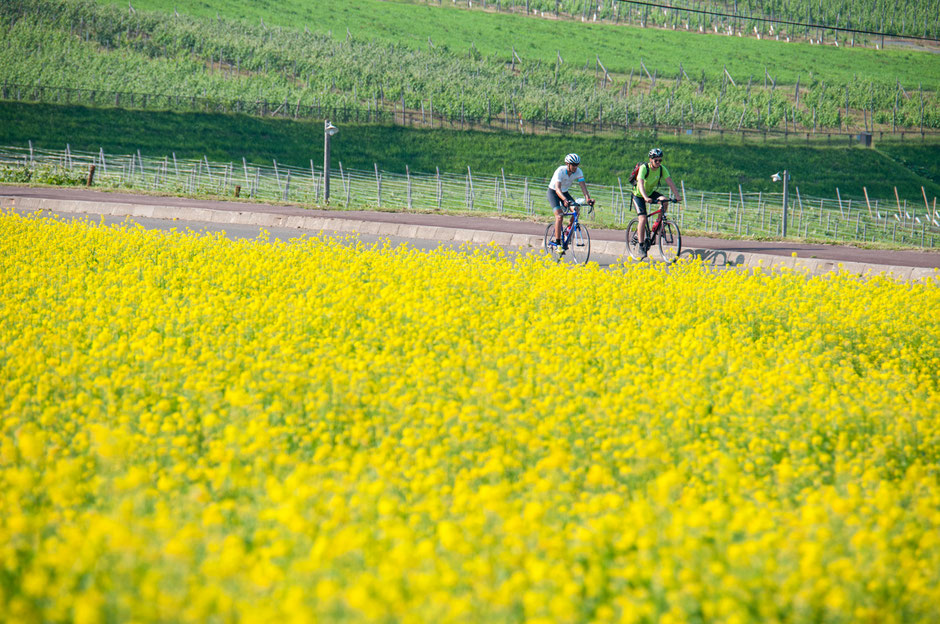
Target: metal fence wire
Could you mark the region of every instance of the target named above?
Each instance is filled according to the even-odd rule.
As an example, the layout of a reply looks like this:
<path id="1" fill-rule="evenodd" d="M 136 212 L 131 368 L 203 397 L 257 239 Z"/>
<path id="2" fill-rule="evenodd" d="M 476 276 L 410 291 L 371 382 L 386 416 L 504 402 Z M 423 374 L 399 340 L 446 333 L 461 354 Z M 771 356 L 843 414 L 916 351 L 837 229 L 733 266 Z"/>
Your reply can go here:
<path id="1" fill-rule="evenodd" d="M 800 195 L 799 188 L 791 189 L 784 232 L 783 193 L 754 192 L 713 192 L 688 188 L 680 181 L 685 203 L 673 209 L 673 217 L 685 232 L 749 237 L 790 237 L 849 242 L 882 242 L 932 249 L 940 243 L 940 217 L 935 198 L 920 205 L 905 200 L 847 197 L 825 198 Z M 30 147 L 0 147 L 0 181 L 41 181 L 52 172 L 63 172 L 71 184 L 85 183 L 92 164 L 95 168 L 94 185 L 104 187 L 152 190 L 175 195 L 232 197 L 316 205 L 324 203 L 324 171 L 313 160 L 304 168 L 277 163 L 216 162 L 206 159 L 180 159 L 173 154 L 159 158 L 146 157 L 139 153 L 120 155 L 80 151 L 39 149 Z M 419 210 L 456 211 L 494 215 L 549 216 L 551 212 L 544 198 L 549 179 L 506 175 L 481 175 L 468 169 L 464 172 L 390 172 L 375 166 L 372 171 L 344 168 L 341 162 L 330 171 L 332 205 L 346 209 Z M 592 196 L 599 202 L 590 220 L 603 227 L 623 227 L 635 216 L 630 203 L 631 187 L 619 179 L 617 185 L 591 184 Z"/>

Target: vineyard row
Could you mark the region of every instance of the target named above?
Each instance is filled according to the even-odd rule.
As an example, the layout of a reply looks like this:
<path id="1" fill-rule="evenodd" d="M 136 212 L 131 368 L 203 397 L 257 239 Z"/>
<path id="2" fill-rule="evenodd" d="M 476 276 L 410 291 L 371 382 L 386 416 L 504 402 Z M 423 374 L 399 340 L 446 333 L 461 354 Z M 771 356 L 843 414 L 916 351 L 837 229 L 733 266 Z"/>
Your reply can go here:
<path id="1" fill-rule="evenodd" d="M 841 34 L 836 29 L 842 28 L 877 32 L 888 36 L 934 38 L 940 37 L 940 17 L 935 3 L 928 0 L 917 0 L 900 3 L 887 0 L 854 0 L 838 2 L 822 2 L 810 0 L 737 0 L 733 2 L 705 0 L 671 0 L 666 7 L 652 7 L 644 3 L 631 3 L 614 0 L 449 0 L 453 4 L 471 9 L 512 12 L 555 17 L 564 16 L 592 22 L 603 21 L 622 24 L 720 32 L 732 35 L 780 36 L 815 40 L 823 43 L 828 36 L 830 41 L 856 45 L 856 33 Z M 866 37 L 859 33 L 857 43 L 879 41 L 878 37 Z M 428 4 L 442 5 L 444 0 L 426 0 Z"/>
<path id="2" fill-rule="evenodd" d="M 513 52 L 510 62 L 460 56 L 434 49 L 419 51 L 352 39 L 338 42 L 326 36 L 288 31 L 272 32 L 222 20 L 161 19 L 152 14 L 129 20 L 122 14 L 100 8 L 76 25 L 73 14 L 23 15 L 9 24 L 7 44 L 0 52 L 0 73 L 7 84 L 204 97 L 225 100 L 279 101 L 295 106 L 308 105 L 355 107 L 371 102 L 371 108 L 388 108 L 389 101 L 415 111 L 427 106 L 452 119 L 460 115 L 477 119 L 499 117 L 541 122 L 699 126 L 724 129 L 803 130 L 833 129 L 874 131 L 940 128 L 940 104 L 934 92 L 916 87 L 860 81 L 836 85 L 810 75 L 792 87 L 782 87 L 765 68 L 763 76 L 736 77 L 725 67 L 717 77 L 691 76 L 680 65 L 673 78 L 667 78 L 640 60 L 640 71 L 626 76 L 611 75 L 598 59 L 588 68 L 573 68 L 559 56 L 554 63 L 524 62 Z M 60 29 L 38 35 L 50 22 Z"/>
<path id="3" fill-rule="evenodd" d="M 586 113 L 580 120 L 570 121 L 550 118 L 547 107 L 543 117 L 528 117 L 520 113 L 474 115 L 462 106 L 457 111 L 449 107 L 435 109 L 434 97 L 420 101 L 418 109 L 405 107 L 404 100 L 399 103 L 377 100 L 364 106 L 337 102 L 329 98 L 309 104 L 287 101 L 250 100 L 87 89 L 2 84 L 0 88 L 0 100 L 35 102 L 143 110 L 238 114 L 266 117 L 317 120 L 326 118 L 345 123 L 393 124 L 415 127 L 446 127 L 452 129 L 507 130 L 523 133 L 591 133 L 645 131 L 698 137 L 709 136 L 739 136 L 742 142 L 778 139 L 816 144 L 869 144 L 876 138 L 892 137 L 904 140 L 918 137 L 923 140 L 940 136 L 940 131 L 933 128 L 907 129 L 897 126 L 855 132 L 797 125 L 797 116 L 784 118 L 782 126 L 757 128 L 744 126 L 740 117 L 737 125 L 725 126 L 717 106 L 710 124 L 698 123 L 694 115 L 658 116 L 656 110 L 649 114 L 640 107 L 634 115 L 630 109 L 623 110 L 623 119 L 618 120 L 600 110 L 593 120 Z"/>

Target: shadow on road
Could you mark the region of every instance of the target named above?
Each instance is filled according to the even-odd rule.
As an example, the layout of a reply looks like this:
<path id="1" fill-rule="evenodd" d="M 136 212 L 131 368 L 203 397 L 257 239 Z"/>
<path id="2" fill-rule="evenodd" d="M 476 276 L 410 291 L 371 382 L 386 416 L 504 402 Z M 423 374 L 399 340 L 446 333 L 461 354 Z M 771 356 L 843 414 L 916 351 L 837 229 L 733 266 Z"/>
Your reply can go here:
<path id="1" fill-rule="evenodd" d="M 680 254 L 680 258 L 697 259 L 708 265 L 724 267 L 729 266 L 738 266 L 743 264 L 746 259 L 742 253 L 719 250 L 707 249 L 685 249 Z"/>

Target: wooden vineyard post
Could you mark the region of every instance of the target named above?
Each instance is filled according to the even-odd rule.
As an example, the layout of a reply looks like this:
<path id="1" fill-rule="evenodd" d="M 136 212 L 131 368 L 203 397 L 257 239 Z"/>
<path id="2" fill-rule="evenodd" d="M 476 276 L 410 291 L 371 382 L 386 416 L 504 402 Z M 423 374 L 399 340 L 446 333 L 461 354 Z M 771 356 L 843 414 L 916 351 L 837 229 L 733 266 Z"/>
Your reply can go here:
<path id="1" fill-rule="evenodd" d="M 374 167 L 377 189 L 377 204 L 380 209 L 381 207 L 381 176 L 377 167 L 377 163 L 374 163 Z"/>
<path id="2" fill-rule="evenodd" d="M 529 190 L 528 179 L 526 176 L 524 179 L 524 210 L 528 215 L 530 206 L 529 195 Z"/>
<path id="3" fill-rule="evenodd" d="M 339 169 L 340 177 L 344 187 L 345 197 L 345 207 L 349 207 L 348 206 L 350 199 L 350 184 L 347 180 L 344 174 L 343 166 L 341 161 L 339 161 Z"/>
<path id="4" fill-rule="evenodd" d="M 471 170 L 469 165 L 468 167 L 467 181 L 468 185 L 468 206 L 471 211 L 474 209 L 474 193 L 472 175 Z"/>
<path id="5" fill-rule="evenodd" d="M 682 196 L 680 199 L 678 210 L 680 222 L 681 222 L 684 211 L 684 203 L 686 199 L 686 192 L 684 184 L 684 180 L 680 180 L 680 185 Z"/>
<path id="6" fill-rule="evenodd" d="M 436 178 L 437 204 L 437 208 L 440 212 L 442 204 L 442 187 L 439 167 L 436 167 Z"/>
<path id="7" fill-rule="evenodd" d="M 412 198 L 412 182 L 410 174 L 410 168 L 406 163 L 407 192 L 407 205 L 409 210 L 413 209 Z"/>
<path id="8" fill-rule="evenodd" d="M 620 201 L 619 222 L 621 224 L 625 221 L 626 209 L 626 205 L 623 191 L 622 182 L 620 177 L 618 177 L 618 184 L 620 197 Z"/>
<path id="9" fill-rule="evenodd" d="M 500 179 L 498 176 L 494 176 L 494 206 L 498 214 L 502 212 L 501 198 L 500 191 Z"/>
<path id="10" fill-rule="evenodd" d="M 314 164 L 312 159 L 310 159 L 311 177 L 311 183 L 313 188 L 314 200 L 315 202 L 319 201 L 319 181 L 316 175 L 315 170 Z"/>
<path id="11" fill-rule="evenodd" d="M 615 197 L 612 201 L 612 212 L 616 223 L 622 224 L 625 219 L 626 207 L 625 203 L 621 177 L 618 176 L 617 180 L 619 189 L 619 202 L 614 195 L 615 189 L 612 188 L 612 197 Z"/>

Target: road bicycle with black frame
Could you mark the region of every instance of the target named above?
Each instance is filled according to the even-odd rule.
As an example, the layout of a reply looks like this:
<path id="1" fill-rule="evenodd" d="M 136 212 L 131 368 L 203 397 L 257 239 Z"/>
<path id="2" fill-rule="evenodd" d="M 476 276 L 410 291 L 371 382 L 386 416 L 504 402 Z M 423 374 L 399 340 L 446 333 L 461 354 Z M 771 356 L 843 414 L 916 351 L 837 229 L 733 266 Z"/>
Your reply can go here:
<path id="1" fill-rule="evenodd" d="M 562 217 L 572 217 L 572 222 L 563 228 L 561 240 L 563 244 L 559 245 L 555 242 L 555 223 L 549 224 L 545 233 L 544 248 L 557 263 L 564 255 L 569 254 L 575 263 L 582 264 L 587 262 L 590 256 L 591 241 L 589 231 L 579 220 L 581 215 L 588 216 L 593 213 L 594 207 L 590 204 L 578 202 L 570 202 Z"/>
<path id="2" fill-rule="evenodd" d="M 658 245 L 660 254 L 664 262 L 671 264 L 677 260 L 681 252 L 681 234 L 678 226 L 667 217 L 667 210 L 670 203 L 678 203 L 678 198 L 661 196 L 650 201 L 661 205 L 660 209 L 648 215 L 645 225 L 645 245 L 648 250 L 654 243 Z M 634 219 L 627 225 L 626 236 L 626 243 L 629 254 L 632 258 L 639 260 L 646 256 L 645 250 L 641 250 L 638 237 L 639 219 Z M 656 217 L 655 223 L 650 228 L 650 222 Z"/>

